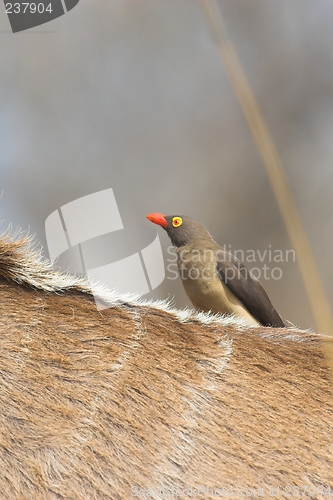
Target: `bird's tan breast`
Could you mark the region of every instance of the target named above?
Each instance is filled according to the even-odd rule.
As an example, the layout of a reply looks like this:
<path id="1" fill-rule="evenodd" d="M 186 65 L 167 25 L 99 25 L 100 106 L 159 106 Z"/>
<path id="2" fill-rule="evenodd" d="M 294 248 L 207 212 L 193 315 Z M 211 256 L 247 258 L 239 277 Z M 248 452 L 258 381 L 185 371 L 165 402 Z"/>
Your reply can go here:
<path id="1" fill-rule="evenodd" d="M 221 280 L 217 272 L 215 254 L 211 251 L 184 250 L 178 253 L 178 266 L 179 272 L 186 294 L 195 308 L 203 311 L 217 313 L 234 314 L 243 318 L 251 325 L 258 325 L 258 323 L 241 302 Z"/>

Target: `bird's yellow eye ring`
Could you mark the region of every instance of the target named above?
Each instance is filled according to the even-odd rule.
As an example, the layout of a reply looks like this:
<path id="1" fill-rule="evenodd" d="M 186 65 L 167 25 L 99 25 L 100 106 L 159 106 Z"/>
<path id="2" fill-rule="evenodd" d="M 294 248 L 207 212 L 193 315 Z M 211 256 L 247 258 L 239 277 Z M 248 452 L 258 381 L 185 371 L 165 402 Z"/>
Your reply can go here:
<path id="1" fill-rule="evenodd" d="M 181 217 L 173 217 L 172 222 L 173 227 L 180 227 L 178 226 L 182 225 L 183 221 Z"/>

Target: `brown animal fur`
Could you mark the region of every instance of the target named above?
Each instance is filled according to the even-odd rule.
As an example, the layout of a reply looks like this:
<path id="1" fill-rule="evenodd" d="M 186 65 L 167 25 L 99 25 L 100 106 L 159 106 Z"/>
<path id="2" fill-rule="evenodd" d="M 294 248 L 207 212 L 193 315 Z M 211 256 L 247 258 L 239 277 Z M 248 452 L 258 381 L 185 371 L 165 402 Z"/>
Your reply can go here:
<path id="1" fill-rule="evenodd" d="M 279 497 L 287 496 L 288 486 L 300 488 L 306 498 L 331 498 L 319 492 L 330 485 L 333 493 L 333 408 L 331 387 L 318 335 L 293 329 L 249 328 L 234 319 L 173 311 L 165 304 L 146 303 L 109 294 L 113 308 L 97 311 L 89 281 L 58 273 L 38 256 L 25 248 L 27 241 L 14 242 L 5 237 L 0 245 L 0 499 L 44 499 L 88 500 L 97 499 L 125 500 L 132 498 L 166 498 L 166 488 L 208 487 L 197 498 L 218 498 L 216 488 L 229 488 L 228 498 L 237 498 L 248 488 L 259 488 L 257 497 L 271 498 L 270 489 L 280 487 Z M 105 301 L 109 292 L 99 289 Z"/>

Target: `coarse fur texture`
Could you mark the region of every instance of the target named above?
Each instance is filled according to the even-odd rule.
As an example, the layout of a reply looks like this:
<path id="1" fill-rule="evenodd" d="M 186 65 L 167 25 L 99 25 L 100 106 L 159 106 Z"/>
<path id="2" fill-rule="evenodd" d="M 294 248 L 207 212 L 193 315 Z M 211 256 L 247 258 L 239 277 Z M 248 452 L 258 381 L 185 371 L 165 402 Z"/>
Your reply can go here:
<path id="1" fill-rule="evenodd" d="M 248 327 L 234 318 L 174 310 L 166 303 L 145 302 L 136 297 L 120 296 L 101 287 L 90 285 L 89 281 L 55 271 L 52 265 L 27 248 L 28 240 L 15 241 L 6 236 L 0 239 L 0 496 L 4 500 L 29 499 L 126 500 L 140 493 L 156 500 L 166 497 L 167 488 L 208 488 L 196 497 L 215 499 L 214 488 L 229 488 L 229 498 L 236 498 L 248 488 L 258 488 L 269 498 L 270 488 L 280 487 L 280 496 L 284 498 L 287 486 L 303 488 L 304 497 L 323 498 L 322 489 L 333 485 L 333 414 L 332 389 L 318 334 L 290 328 Z M 93 296 L 98 293 L 112 307 L 98 312 Z"/>

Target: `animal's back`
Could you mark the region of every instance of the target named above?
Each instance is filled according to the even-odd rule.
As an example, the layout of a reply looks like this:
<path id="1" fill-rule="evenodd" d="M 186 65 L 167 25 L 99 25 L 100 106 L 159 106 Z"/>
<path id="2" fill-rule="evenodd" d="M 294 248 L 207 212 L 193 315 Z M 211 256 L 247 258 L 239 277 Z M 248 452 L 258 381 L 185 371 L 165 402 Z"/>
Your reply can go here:
<path id="1" fill-rule="evenodd" d="M 247 488 L 259 488 L 269 499 L 269 488 L 280 488 L 281 497 L 290 485 L 312 489 L 314 498 L 328 498 L 319 494 L 321 488 L 333 485 L 333 466 L 332 391 L 318 335 L 286 329 L 242 327 L 240 322 L 193 315 L 182 321 L 182 313 L 168 312 L 167 307 L 120 301 L 110 309 L 97 311 L 92 295 L 75 288 L 56 293 L 35 290 L 15 283 L 4 273 L 2 263 L 2 274 L 8 279 L 0 278 L 0 483 L 1 499 L 126 499 L 145 494 L 157 499 L 165 497 L 167 488 L 228 488 L 232 499 Z M 201 498 L 217 498 L 207 489 Z"/>

